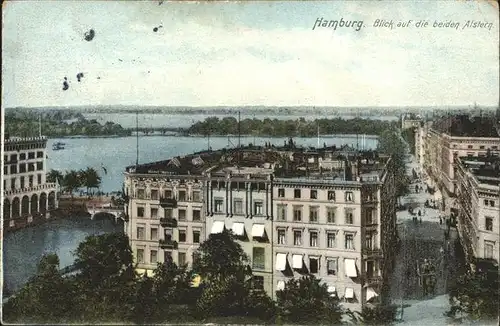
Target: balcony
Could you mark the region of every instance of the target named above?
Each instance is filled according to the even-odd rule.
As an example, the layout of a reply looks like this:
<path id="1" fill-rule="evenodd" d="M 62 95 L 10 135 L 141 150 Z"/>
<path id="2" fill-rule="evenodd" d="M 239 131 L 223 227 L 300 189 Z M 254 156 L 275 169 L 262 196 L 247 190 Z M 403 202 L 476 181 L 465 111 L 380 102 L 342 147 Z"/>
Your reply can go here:
<path id="1" fill-rule="evenodd" d="M 159 241 L 159 245 L 161 249 L 167 249 L 174 250 L 178 249 L 178 242 L 170 239 L 162 239 L 160 240 Z"/>
<path id="2" fill-rule="evenodd" d="M 382 283 L 383 281 L 381 276 L 378 276 L 368 275 L 365 282 L 367 286 L 376 287 L 382 285 Z"/>
<path id="3" fill-rule="evenodd" d="M 380 248 L 374 248 L 376 247 L 370 248 L 364 247 L 362 250 L 363 255 L 370 256 L 375 256 L 373 255 L 380 256 L 382 255 L 382 252 Z"/>
<path id="4" fill-rule="evenodd" d="M 178 223 L 178 221 L 176 219 L 172 218 L 160 218 L 160 222 L 161 226 L 165 228 L 166 227 L 174 228 L 177 227 Z"/>
<path id="5" fill-rule="evenodd" d="M 160 201 L 160 206 L 163 208 L 177 208 L 177 200 L 172 198 L 160 198 L 159 203 Z"/>

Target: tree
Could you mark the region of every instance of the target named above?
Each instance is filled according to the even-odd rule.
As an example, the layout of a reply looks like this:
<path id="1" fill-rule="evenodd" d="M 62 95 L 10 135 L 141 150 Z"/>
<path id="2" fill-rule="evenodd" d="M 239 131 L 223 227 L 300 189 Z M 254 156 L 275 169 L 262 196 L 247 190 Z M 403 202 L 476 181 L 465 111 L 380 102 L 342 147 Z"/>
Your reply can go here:
<path id="1" fill-rule="evenodd" d="M 71 194 L 72 199 L 73 197 L 73 192 L 79 188 L 80 188 L 82 184 L 81 181 L 80 177 L 77 171 L 72 170 L 70 171 L 66 171 L 66 172 L 63 178 L 64 189 Z"/>
<path id="2" fill-rule="evenodd" d="M 63 178 L 64 178 L 63 174 L 60 171 L 52 169 L 47 173 L 46 179 L 47 177 L 47 182 L 54 183 L 59 182 L 63 182 Z"/>
<path id="3" fill-rule="evenodd" d="M 101 183 L 101 178 L 98 173 L 94 168 L 89 167 L 85 170 L 80 171 L 80 177 L 83 187 L 84 185 L 87 189 L 87 194 L 89 194 L 89 189 L 98 188 L 100 188 L 99 187 Z"/>
<path id="4" fill-rule="evenodd" d="M 314 322 L 332 324 L 336 324 L 340 323 L 341 317 L 341 309 L 338 303 L 338 299 L 332 297 L 327 288 L 327 284 L 320 284 L 321 280 L 312 275 L 308 275 L 298 279 L 292 279 L 286 282 L 284 289 L 277 292 L 277 304 L 280 316 L 285 320 L 294 323 L 306 323 Z"/>
<path id="5" fill-rule="evenodd" d="M 178 267 L 170 257 L 166 262 L 158 263 L 152 278 L 154 296 L 160 300 L 163 304 L 180 303 L 190 303 L 189 297 L 190 297 L 189 293 L 191 289 L 189 285 L 191 278 L 185 267 Z"/>
<path id="6" fill-rule="evenodd" d="M 363 321 L 369 325 L 386 325 L 391 323 L 395 321 L 396 317 L 397 307 L 394 305 L 381 305 L 379 304 L 372 307 L 363 307 L 362 311 L 362 315 Z"/>
<path id="7" fill-rule="evenodd" d="M 251 271 L 248 264 L 249 260 L 247 256 L 239 244 L 235 240 L 234 235 L 229 231 L 225 230 L 221 233 L 217 234 L 211 234 L 207 240 L 201 244 L 196 253 L 198 259 L 193 269 L 201 275 L 203 279 L 222 279 L 227 276 L 242 273 L 245 275 L 251 275 Z"/>
<path id="8" fill-rule="evenodd" d="M 462 274 L 451 289 L 449 294 L 451 307 L 448 316 L 455 318 L 461 318 L 469 319 L 476 322 L 490 320 L 498 318 L 498 309 L 500 294 L 498 268 L 498 264 L 486 261 L 476 261 L 475 267 Z"/>
<path id="9" fill-rule="evenodd" d="M 4 318 L 8 321 L 38 323 L 61 323 L 71 316 L 70 312 L 73 305 L 71 287 L 59 272 L 59 257 L 55 254 L 49 254 L 42 257 L 37 267 L 37 272 L 20 291 L 3 306 Z"/>
<path id="10" fill-rule="evenodd" d="M 406 171 L 405 156 L 408 151 L 408 146 L 396 128 L 386 129 L 379 137 L 378 144 L 378 150 L 391 156 L 392 162 L 391 167 L 395 175 L 396 184 L 398 197 L 402 196 L 408 193 L 408 187 L 409 181 L 406 175 Z"/>
<path id="11" fill-rule="evenodd" d="M 202 293 L 196 303 L 196 310 L 202 316 L 219 316 L 240 315 L 244 310 L 244 301 L 249 291 L 247 282 L 251 274 L 248 264 L 248 258 L 241 247 L 235 240 L 231 232 L 225 230 L 221 233 L 217 234 L 211 234 L 209 238 L 200 246 L 196 253 L 198 258 L 193 269 L 202 276 Z"/>
<path id="12" fill-rule="evenodd" d="M 93 286 L 97 286 L 103 284 L 103 282 L 111 277 L 123 275 L 128 279 L 133 279 L 134 275 L 133 255 L 129 243 L 129 239 L 125 234 L 119 233 L 112 233 L 110 234 L 96 235 L 88 236 L 85 241 L 79 244 L 75 253 L 76 258 L 74 263 L 80 268 L 80 272 L 81 277 Z"/>
<path id="13" fill-rule="evenodd" d="M 79 271 L 75 278 L 75 285 L 78 295 L 79 311 L 80 319 L 89 322 L 98 322 L 121 321 L 131 316 L 127 313 L 137 305 L 135 295 L 138 291 L 136 286 L 137 276 L 133 262 L 132 252 L 129 245 L 128 237 L 121 233 L 112 233 L 110 234 L 88 236 L 77 248 L 74 254 L 76 256 L 75 263 Z"/>

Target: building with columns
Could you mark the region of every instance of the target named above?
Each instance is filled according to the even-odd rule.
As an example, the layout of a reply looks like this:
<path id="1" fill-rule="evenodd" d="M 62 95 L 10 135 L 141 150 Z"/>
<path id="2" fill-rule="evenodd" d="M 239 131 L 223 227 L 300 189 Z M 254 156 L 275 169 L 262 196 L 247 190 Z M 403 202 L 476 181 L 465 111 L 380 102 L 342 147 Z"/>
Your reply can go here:
<path id="1" fill-rule="evenodd" d="M 283 289 L 287 280 L 301 275 L 314 274 L 328 284 L 330 292 L 342 299 L 343 304 L 357 311 L 369 302 L 387 298 L 388 282 L 395 248 L 396 232 L 394 179 L 390 169 L 391 160 L 386 156 L 373 152 L 358 152 L 350 148 L 329 148 L 315 149 L 297 148 L 291 144 L 285 147 L 247 147 L 238 149 L 203 152 L 159 162 L 128 167 L 125 174 L 125 189 L 130 198 L 127 208 L 128 221 L 125 226 L 137 262 L 141 270 L 150 271 L 168 255 L 178 264 L 191 266 L 196 258 L 193 254 L 201 242 L 224 229 L 231 230 L 251 261 L 254 287 L 263 288 L 273 299 L 277 290 Z"/>
<path id="2" fill-rule="evenodd" d="M 456 159 L 457 183 L 457 209 L 458 213 L 457 226 L 462 244 L 468 261 L 473 262 L 474 258 L 491 259 L 498 260 L 499 255 L 500 203 L 500 157 L 490 156 L 484 157 L 460 157 Z"/>
<path id="3" fill-rule="evenodd" d="M 46 160 L 46 155 L 47 137 L 15 138 L 6 136 L 3 146 L 4 151 L 3 160 L 2 186 L 3 194 L 3 205 L 2 209 L 3 213 L 4 229 L 7 230 L 22 227 L 33 222 L 37 222 L 37 219 L 44 219 L 50 217 L 50 211 L 58 207 L 57 192 L 57 188 L 55 183 L 46 183 L 46 176 L 47 171 Z"/>

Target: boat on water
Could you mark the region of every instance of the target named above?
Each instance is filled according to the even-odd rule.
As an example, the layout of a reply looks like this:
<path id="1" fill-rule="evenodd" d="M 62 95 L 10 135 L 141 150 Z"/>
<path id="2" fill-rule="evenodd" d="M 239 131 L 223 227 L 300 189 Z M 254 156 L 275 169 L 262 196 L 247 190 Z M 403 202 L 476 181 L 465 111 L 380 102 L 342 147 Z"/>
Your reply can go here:
<path id="1" fill-rule="evenodd" d="M 59 142 L 57 142 L 53 144 L 52 147 L 53 150 L 61 150 L 65 148 L 65 143 Z"/>

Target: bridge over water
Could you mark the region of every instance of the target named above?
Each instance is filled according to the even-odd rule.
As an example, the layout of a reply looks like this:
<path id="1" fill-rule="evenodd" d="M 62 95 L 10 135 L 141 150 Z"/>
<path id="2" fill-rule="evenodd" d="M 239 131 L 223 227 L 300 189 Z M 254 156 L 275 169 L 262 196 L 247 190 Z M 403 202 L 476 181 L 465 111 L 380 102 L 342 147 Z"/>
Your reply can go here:
<path id="1" fill-rule="evenodd" d="M 96 216 L 100 215 L 105 214 L 113 216 L 116 223 L 120 218 L 124 221 L 128 221 L 126 214 L 124 210 L 124 206 L 119 206 L 115 205 L 109 200 L 102 200 L 96 199 L 98 200 L 92 200 L 88 201 L 85 205 L 88 213 L 90 214 L 90 218 L 93 220 Z"/>

